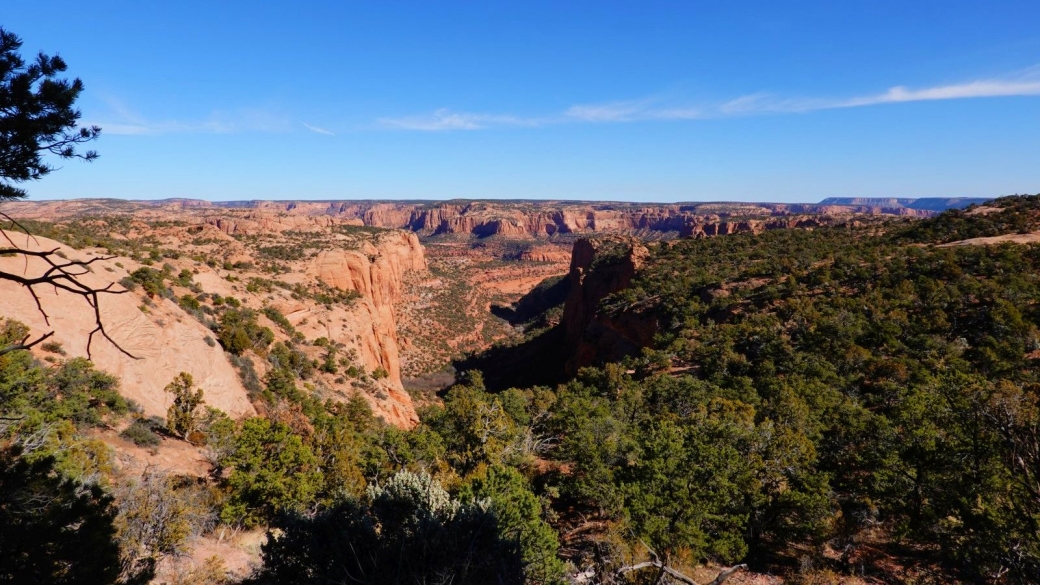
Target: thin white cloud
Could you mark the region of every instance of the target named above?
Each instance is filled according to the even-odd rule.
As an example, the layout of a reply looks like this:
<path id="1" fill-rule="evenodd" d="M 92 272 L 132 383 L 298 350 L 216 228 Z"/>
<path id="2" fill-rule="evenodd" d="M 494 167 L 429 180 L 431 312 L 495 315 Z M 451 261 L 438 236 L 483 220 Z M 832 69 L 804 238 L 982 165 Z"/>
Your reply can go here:
<path id="1" fill-rule="evenodd" d="M 682 107 L 658 108 L 647 112 L 647 119 L 658 120 L 688 120 L 705 119 L 715 117 L 711 112 L 701 107 L 688 106 Z"/>
<path id="2" fill-rule="evenodd" d="M 918 89 L 912 89 L 902 86 L 893 87 L 882 93 L 842 99 L 802 98 L 782 98 L 768 94 L 754 94 L 740 97 L 725 103 L 719 109 L 720 113 L 730 115 L 741 115 L 767 113 L 798 113 L 829 109 L 864 107 L 888 104 L 928 101 L 1006 97 L 1017 97 L 1040 96 L 1040 80 L 1022 77 L 1009 80 L 984 80 Z"/>
<path id="3" fill-rule="evenodd" d="M 670 104 L 659 98 L 651 97 L 635 100 L 573 105 L 560 114 L 535 118 L 527 118 L 503 114 L 461 113 L 442 108 L 429 115 L 378 119 L 378 125 L 388 128 L 425 131 L 474 130 L 505 126 L 540 126 L 568 123 L 620 123 L 659 120 L 692 120 L 768 114 L 801 113 L 830 109 L 851 108 L 910 102 L 1023 96 L 1040 96 L 1040 67 L 1033 67 L 1016 77 L 982 80 L 916 89 L 898 86 L 881 93 L 847 98 L 804 98 L 779 96 L 767 93 L 756 93 L 713 104 Z"/>
<path id="4" fill-rule="evenodd" d="M 104 134 L 115 135 L 130 135 L 134 136 L 185 133 L 223 134 L 245 132 L 285 132 L 290 130 L 291 126 L 287 118 L 266 107 L 250 107 L 227 111 L 215 110 L 205 119 L 191 121 L 173 120 L 151 120 L 128 106 L 122 101 L 110 95 L 102 95 L 101 99 L 107 107 L 108 112 L 103 116 L 97 116 L 92 119 L 82 121 L 84 126 L 96 125 L 101 127 Z"/>
<path id="5" fill-rule="evenodd" d="M 511 115 L 459 112 L 454 112 L 445 108 L 441 108 L 429 115 L 409 116 L 396 118 L 386 117 L 377 120 L 377 125 L 385 128 L 422 131 L 473 130 L 484 129 L 500 126 L 539 126 L 545 124 L 547 120 L 539 118 L 528 118 Z"/>
<path id="6" fill-rule="evenodd" d="M 564 115 L 565 119 L 587 122 L 629 122 L 645 120 L 684 120 L 708 117 L 703 108 L 691 106 L 661 106 L 661 100 L 653 98 L 647 98 L 640 100 L 624 101 L 601 104 L 588 104 L 572 106 L 565 111 Z"/>
<path id="7" fill-rule="evenodd" d="M 304 127 L 313 132 L 324 135 L 335 136 L 334 133 L 326 129 L 319 127 L 313 126 L 304 122 L 301 122 Z"/>
<path id="8" fill-rule="evenodd" d="M 921 101 L 1023 96 L 1040 96 L 1040 80 L 1020 79 L 1022 80 L 986 80 L 914 90 L 901 86 L 893 87 L 883 94 L 850 100 L 843 104 L 836 107 L 854 107 L 890 103 L 896 103 Z"/>
<path id="9" fill-rule="evenodd" d="M 563 113 L 566 118 L 588 122 L 627 122 L 643 118 L 647 111 L 652 100 L 646 99 L 635 101 L 624 101 L 601 104 L 587 104 L 571 106 Z"/>
<path id="10" fill-rule="evenodd" d="M 421 131 L 477 130 L 508 126 L 535 127 L 573 122 L 607 123 L 612 122 L 628 122 L 651 119 L 693 119 L 706 117 L 701 108 L 685 107 L 654 107 L 655 100 L 649 98 L 644 100 L 598 104 L 574 105 L 558 115 L 537 117 L 527 117 L 503 114 L 457 112 L 444 108 L 436 110 L 432 114 L 378 119 L 377 125 L 384 128 Z"/>

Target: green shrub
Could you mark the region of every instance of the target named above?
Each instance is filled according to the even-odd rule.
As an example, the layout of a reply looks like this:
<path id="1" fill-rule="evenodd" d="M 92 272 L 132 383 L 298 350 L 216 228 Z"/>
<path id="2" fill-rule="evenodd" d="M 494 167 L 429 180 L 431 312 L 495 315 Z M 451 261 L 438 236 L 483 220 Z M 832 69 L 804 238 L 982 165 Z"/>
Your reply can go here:
<path id="1" fill-rule="evenodd" d="M 279 513 L 305 510 L 313 503 L 321 489 L 322 478 L 317 459 L 308 445 L 286 425 L 259 418 L 246 419 L 234 440 L 234 447 L 221 464 L 232 470 L 226 482 L 231 494 L 220 515 L 225 523 L 252 526 L 273 520 Z"/>
<path id="2" fill-rule="evenodd" d="M 163 391 L 173 394 L 173 401 L 167 412 L 167 429 L 175 435 L 185 438 L 196 429 L 201 414 L 200 410 L 203 403 L 203 390 L 194 388 L 194 382 L 192 376 L 185 372 L 181 372 Z"/>
<path id="3" fill-rule="evenodd" d="M 257 322 L 255 312 L 249 309 L 227 309 L 221 317 L 217 332 L 219 341 L 225 350 L 235 355 L 239 355 L 248 350 L 264 352 L 274 339 L 274 334 L 269 328 L 260 326 Z"/>
<path id="4" fill-rule="evenodd" d="M 142 286 L 143 290 L 151 297 L 158 296 L 165 296 L 166 293 L 165 280 L 167 273 L 146 267 L 142 267 L 131 273 L 130 277 L 133 281 Z"/>
<path id="5" fill-rule="evenodd" d="M 280 327 L 285 333 L 291 337 L 296 334 L 296 330 L 288 319 L 277 309 L 271 306 L 263 307 L 263 314 Z"/>
<path id="6" fill-rule="evenodd" d="M 201 309 L 201 304 L 198 299 L 191 295 L 186 294 L 180 297 L 178 301 L 179 306 L 189 311 L 197 311 Z"/>
<path id="7" fill-rule="evenodd" d="M 120 433 L 120 436 L 133 442 L 135 445 L 143 447 L 157 447 L 161 442 L 160 436 L 153 432 L 150 425 L 146 422 L 138 419 Z"/>
<path id="8" fill-rule="evenodd" d="M 264 569 L 260 576 L 264 582 L 294 584 L 321 582 L 349 582 L 353 574 L 395 576 L 384 582 L 423 583 L 435 574 L 442 583 L 496 583 L 502 585 L 524 584 L 523 558 L 517 543 L 499 533 L 496 517 L 485 500 L 466 504 L 453 497 L 428 475 L 402 471 L 389 478 L 382 486 L 370 485 L 363 501 L 349 501 L 313 516 L 279 524 L 280 534 L 263 545 Z"/>

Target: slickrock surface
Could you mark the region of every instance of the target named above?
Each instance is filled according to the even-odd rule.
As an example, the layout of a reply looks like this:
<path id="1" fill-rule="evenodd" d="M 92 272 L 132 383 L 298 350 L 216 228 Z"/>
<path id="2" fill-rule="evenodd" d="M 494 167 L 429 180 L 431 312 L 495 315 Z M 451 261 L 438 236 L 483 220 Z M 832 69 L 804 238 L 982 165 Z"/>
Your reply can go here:
<path id="1" fill-rule="evenodd" d="M 210 346 L 204 340 L 212 333 L 168 299 L 156 299 L 148 313 L 142 312 L 140 294 L 99 295 L 102 319 L 111 337 L 137 359 L 125 355 L 97 333 L 91 345 L 92 360 L 98 368 L 121 378 L 121 393 L 140 404 L 148 415 L 164 416 L 173 398 L 163 390 L 181 371 L 190 372 L 199 387 L 204 388 L 204 401 L 236 418 L 256 414 L 237 375 L 219 346 Z M 50 321 L 48 326 L 26 288 L 9 281 L 0 281 L 0 315 L 16 319 L 31 327 L 34 336 L 54 330 L 53 340 L 60 343 L 69 355 L 86 357 L 89 333 L 95 326 L 93 311 L 82 297 L 46 286 L 38 287 L 41 304 Z M 128 275 L 112 259 L 91 263 L 92 272 L 81 277 L 86 284 L 101 288 Z M 50 250 L 58 248 L 71 260 L 88 260 L 93 257 L 43 237 L 28 240 L 24 234 L 9 233 L 16 243 L 29 250 Z M 48 268 L 42 259 L 9 256 L 0 258 L 0 270 L 26 276 L 38 276 Z M 114 290 L 124 290 L 117 284 Z"/>

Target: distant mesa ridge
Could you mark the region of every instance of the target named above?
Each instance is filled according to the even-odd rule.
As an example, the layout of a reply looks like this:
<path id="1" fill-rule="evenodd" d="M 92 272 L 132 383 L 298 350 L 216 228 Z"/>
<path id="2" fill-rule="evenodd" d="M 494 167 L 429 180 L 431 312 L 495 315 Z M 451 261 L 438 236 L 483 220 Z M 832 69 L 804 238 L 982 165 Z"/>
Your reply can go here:
<path id="1" fill-rule="evenodd" d="M 47 202 L 10 202 L 5 209 L 13 217 L 46 219 L 108 213 L 131 213 L 145 208 L 157 213 L 189 213 L 230 235 L 298 229 L 328 228 L 340 224 L 409 230 L 423 237 L 455 234 L 479 238 L 492 236 L 538 238 L 595 233 L 627 233 L 658 237 L 662 234 L 675 234 L 681 237 L 703 237 L 795 227 L 816 227 L 846 220 L 852 216 L 885 216 L 930 217 L 948 209 L 989 201 L 984 198 L 853 198 L 831 197 L 817 203 L 717 202 L 644 203 L 635 202 L 506 200 L 399 201 L 379 200 L 259 200 L 212 202 L 183 198 L 149 201 L 76 200 Z"/>
<path id="2" fill-rule="evenodd" d="M 971 198 L 967 197 L 955 198 L 930 197 L 926 198 L 878 198 L 856 197 L 830 197 L 822 200 L 818 205 L 855 206 L 865 206 L 883 208 L 903 208 L 930 211 L 943 211 L 948 209 L 963 208 L 973 204 L 981 205 L 991 200 L 990 198 Z"/>
<path id="3" fill-rule="evenodd" d="M 959 209 L 974 204 L 982 205 L 993 199 L 986 197 L 935 197 L 913 198 L 879 197 L 828 197 L 815 204 L 810 203 L 730 202 L 720 201 L 656 203 L 584 201 L 528 200 L 342 200 L 259 200 L 213 201 L 185 198 L 172 198 L 157 200 L 133 201 L 138 204 L 151 205 L 175 205 L 183 207 L 246 209 L 269 208 L 277 207 L 285 211 L 292 211 L 301 206 L 313 212 L 315 207 L 328 214 L 341 214 L 350 210 L 378 205 L 390 205 L 402 208 L 433 208 L 445 206 L 465 208 L 483 203 L 491 206 L 532 205 L 544 208 L 571 208 L 584 205 L 599 210 L 620 210 L 636 208 L 677 208 L 680 212 L 709 213 L 716 207 L 729 212 L 753 208 L 811 213 L 823 211 L 817 208 L 828 206 L 848 207 L 853 212 L 861 212 L 866 208 L 886 211 L 904 209 L 939 212 L 949 209 Z"/>

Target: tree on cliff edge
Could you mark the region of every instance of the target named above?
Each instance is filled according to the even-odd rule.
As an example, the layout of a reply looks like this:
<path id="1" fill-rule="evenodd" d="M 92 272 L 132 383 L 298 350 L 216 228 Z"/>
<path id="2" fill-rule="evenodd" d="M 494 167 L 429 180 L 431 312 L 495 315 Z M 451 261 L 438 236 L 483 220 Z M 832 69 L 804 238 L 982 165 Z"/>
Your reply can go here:
<path id="1" fill-rule="evenodd" d="M 0 27 L 0 202 L 24 198 L 28 193 L 17 184 L 40 179 L 55 169 L 46 158 L 93 160 L 99 155 L 93 150 L 79 152 L 78 147 L 97 138 L 102 130 L 97 126 L 79 127 L 80 112 L 73 107 L 84 87 L 80 79 L 68 80 L 58 76 L 67 69 L 62 57 L 39 53 L 33 61 L 27 63 L 19 53 L 23 41 L 16 35 Z M 89 264 L 102 259 L 98 256 L 88 261 L 69 261 L 57 256 L 58 250 L 31 250 L 18 246 L 8 232 L 0 227 L 0 256 L 13 255 L 25 257 L 27 269 L 29 256 L 45 262 L 39 274 L 0 272 L 0 279 L 16 282 L 26 288 L 48 323 L 49 319 L 40 302 L 37 289 L 52 287 L 83 297 L 95 314 L 96 327 L 90 334 L 87 347 L 88 358 L 94 335 L 99 334 L 129 355 L 110 338 L 104 328 L 99 310 L 98 295 L 102 293 L 119 294 L 125 290 L 111 290 L 112 285 L 98 289 L 85 284 L 80 278 L 89 271 Z M 32 341 L 27 337 L 20 342 L 0 348 L 0 355 L 12 351 L 28 349 L 54 334 L 49 332 Z M 11 217 L 0 211 L 0 216 L 8 225 L 21 228 Z"/>

